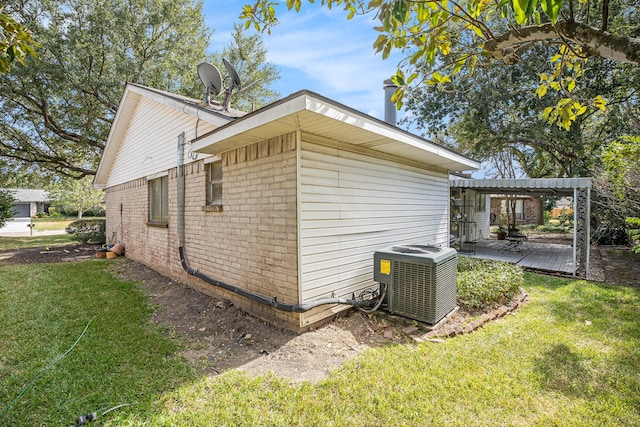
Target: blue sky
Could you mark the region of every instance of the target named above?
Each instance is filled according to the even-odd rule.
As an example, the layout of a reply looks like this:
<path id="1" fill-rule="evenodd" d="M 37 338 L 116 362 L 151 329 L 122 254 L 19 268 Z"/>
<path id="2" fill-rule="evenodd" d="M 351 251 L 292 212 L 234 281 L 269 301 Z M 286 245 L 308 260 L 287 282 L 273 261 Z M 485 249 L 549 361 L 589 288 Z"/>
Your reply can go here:
<path id="1" fill-rule="evenodd" d="M 268 50 L 267 59 L 279 69 L 281 77 L 272 87 L 283 97 L 303 89 L 310 90 L 379 119 L 384 120 L 384 100 L 383 81 L 396 73 L 398 63 L 403 57 L 399 52 L 384 61 L 381 54 L 376 54 L 372 46 L 379 33 L 372 28 L 379 24 L 370 16 L 357 16 L 350 20 L 346 19 L 347 14 L 338 7 L 331 11 L 316 4 L 304 3 L 299 13 L 286 10 L 285 0 L 280 0 L 281 5 L 277 10 L 280 24 L 272 29 L 271 35 L 263 34 L 262 39 Z M 250 4 L 251 0 L 204 0 L 204 12 L 207 25 L 214 30 L 210 45 L 210 52 L 220 51 L 231 42 L 231 35 L 234 23 L 240 22 L 238 17 L 244 4 Z M 397 120 L 404 118 L 409 113 L 397 111 Z M 484 172 L 474 172 L 474 177 L 483 178 Z M 415 133 L 415 129 L 407 128 Z"/>
<path id="2" fill-rule="evenodd" d="M 304 3 L 299 13 L 287 10 L 283 0 L 278 10 L 280 24 L 272 29 L 271 35 L 263 34 L 262 38 L 268 50 L 268 60 L 279 69 L 282 78 L 272 86 L 283 97 L 303 89 L 308 89 L 379 119 L 384 119 L 384 93 L 382 87 L 383 81 L 395 73 L 400 56 L 383 60 L 381 54 L 375 54 L 372 46 L 378 34 L 372 27 L 379 24 L 370 17 L 356 17 L 348 22 L 345 13 L 339 8 L 332 10 Z M 250 3 L 250 0 L 212 1 L 204 0 L 205 23 L 214 31 L 210 45 L 210 51 L 220 51 L 230 43 L 233 23 L 240 22 L 238 18 L 244 4 Z M 403 113 L 398 111 L 398 121 L 403 117 Z"/>

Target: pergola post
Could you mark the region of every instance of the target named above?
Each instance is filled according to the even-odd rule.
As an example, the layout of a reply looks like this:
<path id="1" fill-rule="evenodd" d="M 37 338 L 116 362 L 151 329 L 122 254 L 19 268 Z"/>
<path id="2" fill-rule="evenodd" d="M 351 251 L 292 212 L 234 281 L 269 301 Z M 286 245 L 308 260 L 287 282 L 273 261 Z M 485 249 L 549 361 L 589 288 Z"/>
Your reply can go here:
<path id="1" fill-rule="evenodd" d="M 589 278 L 590 233 L 590 188 L 574 188 L 574 276 Z"/>

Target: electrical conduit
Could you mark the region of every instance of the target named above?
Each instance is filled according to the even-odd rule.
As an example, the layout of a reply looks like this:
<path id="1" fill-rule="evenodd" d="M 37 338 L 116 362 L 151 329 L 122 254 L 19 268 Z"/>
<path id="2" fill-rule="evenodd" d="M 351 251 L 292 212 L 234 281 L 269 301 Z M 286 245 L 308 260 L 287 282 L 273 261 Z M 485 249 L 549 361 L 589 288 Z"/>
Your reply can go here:
<path id="1" fill-rule="evenodd" d="M 299 313 L 308 311 L 319 306 L 333 304 L 341 304 L 364 307 L 372 305 L 376 301 L 370 300 L 362 300 L 339 298 L 322 298 L 307 303 L 297 304 L 282 303 L 277 300 L 276 296 L 269 298 L 217 280 L 194 269 L 189 266 L 186 260 L 184 248 L 184 216 L 185 194 L 184 148 L 185 142 L 185 133 L 183 132 L 178 136 L 177 151 L 177 221 L 178 247 L 181 264 L 186 273 L 199 278 L 209 284 L 219 287 L 257 302 L 261 304 L 269 306 L 282 311 Z"/>

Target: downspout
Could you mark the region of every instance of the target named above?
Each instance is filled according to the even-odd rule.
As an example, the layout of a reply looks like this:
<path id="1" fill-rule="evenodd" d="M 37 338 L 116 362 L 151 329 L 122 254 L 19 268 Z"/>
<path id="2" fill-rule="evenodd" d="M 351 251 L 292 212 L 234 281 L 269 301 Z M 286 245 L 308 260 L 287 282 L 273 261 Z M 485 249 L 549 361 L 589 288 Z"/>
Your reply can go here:
<path id="1" fill-rule="evenodd" d="M 337 298 L 325 298 L 319 299 L 303 304 L 294 304 L 282 303 L 278 301 L 276 296 L 269 298 L 226 283 L 222 282 L 200 272 L 196 269 L 191 268 L 187 263 L 184 248 L 184 217 L 185 195 L 184 153 L 185 137 L 185 133 L 183 132 L 178 136 L 177 151 L 177 168 L 176 172 L 177 192 L 177 220 L 178 248 L 181 264 L 184 270 L 189 274 L 199 278 L 209 284 L 219 287 L 257 302 L 264 305 L 270 306 L 281 311 L 298 313 L 305 312 L 322 305 L 337 304 L 342 304 L 362 307 L 365 306 L 370 306 L 376 303 L 376 299 L 366 300 L 356 300 L 354 295 L 353 299 Z"/>

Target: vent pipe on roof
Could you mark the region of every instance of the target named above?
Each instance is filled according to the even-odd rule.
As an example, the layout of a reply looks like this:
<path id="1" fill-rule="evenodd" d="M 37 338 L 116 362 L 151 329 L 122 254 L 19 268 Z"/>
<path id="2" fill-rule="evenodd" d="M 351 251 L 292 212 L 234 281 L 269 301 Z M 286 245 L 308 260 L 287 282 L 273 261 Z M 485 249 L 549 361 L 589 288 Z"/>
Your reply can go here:
<path id="1" fill-rule="evenodd" d="M 384 121 L 394 126 L 398 125 L 396 115 L 397 111 L 396 106 L 392 101 L 392 97 L 398 87 L 397 85 L 393 83 L 390 79 L 386 79 L 383 83 L 383 87 L 385 94 L 385 102 L 384 106 L 385 110 L 384 115 Z"/>

